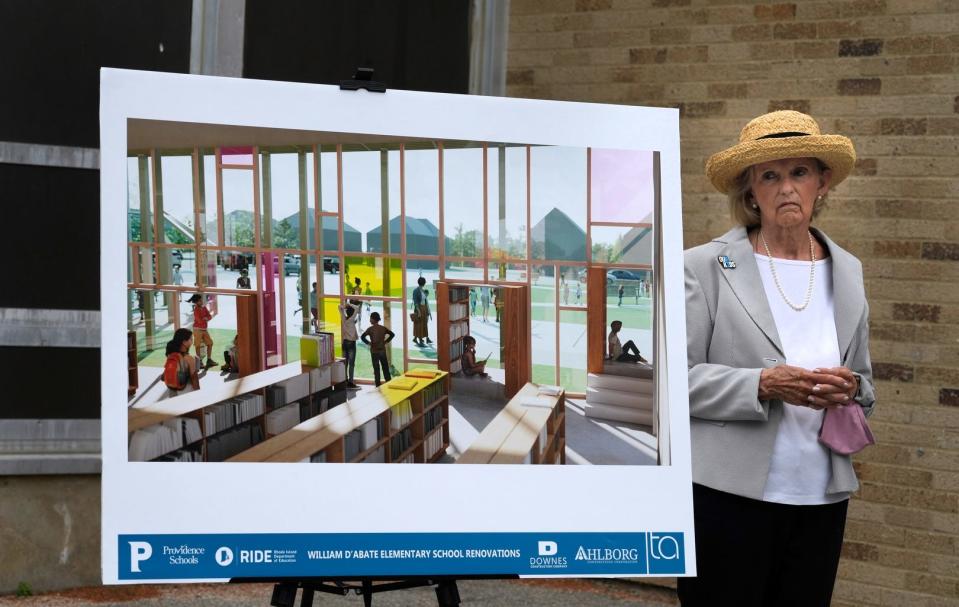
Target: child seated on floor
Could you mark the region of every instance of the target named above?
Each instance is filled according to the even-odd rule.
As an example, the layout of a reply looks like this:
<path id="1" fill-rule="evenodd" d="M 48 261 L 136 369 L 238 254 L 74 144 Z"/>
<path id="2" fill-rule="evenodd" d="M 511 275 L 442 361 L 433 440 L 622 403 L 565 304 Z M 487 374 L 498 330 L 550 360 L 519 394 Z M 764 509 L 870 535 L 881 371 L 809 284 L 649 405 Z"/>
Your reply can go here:
<path id="1" fill-rule="evenodd" d="M 611 331 L 608 337 L 608 360 L 614 360 L 618 362 L 649 363 L 646 359 L 642 357 L 639 350 L 631 339 L 624 345 L 621 344 L 617 334 L 622 328 L 622 322 L 618 320 L 614 320 L 610 325 Z"/>
<path id="2" fill-rule="evenodd" d="M 479 375 L 481 377 L 487 377 L 485 370 L 486 360 L 479 362 L 476 359 L 476 339 L 468 335 L 464 339 L 464 352 L 462 356 L 461 363 L 463 374 L 467 376 Z"/>
<path id="3" fill-rule="evenodd" d="M 237 355 L 238 351 L 238 333 L 234 338 L 230 347 L 227 351 L 224 351 L 225 364 L 221 365 L 221 371 L 229 373 L 239 373 L 238 359 Z"/>

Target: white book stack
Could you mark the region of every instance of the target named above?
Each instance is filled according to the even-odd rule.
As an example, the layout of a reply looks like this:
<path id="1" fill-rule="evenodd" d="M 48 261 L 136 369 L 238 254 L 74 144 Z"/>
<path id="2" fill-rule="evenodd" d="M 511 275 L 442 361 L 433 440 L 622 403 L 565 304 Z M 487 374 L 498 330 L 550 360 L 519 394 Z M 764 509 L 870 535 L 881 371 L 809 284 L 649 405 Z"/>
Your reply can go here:
<path id="1" fill-rule="evenodd" d="M 547 434 L 547 426 L 545 425 L 540 429 L 539 440 L 539 451 L 541 455 L 546 447 L 548 435 Z"/>
<path id="2" fill-rule="evenodd" d="M 390 425 L 392 430 L 396 430 L 409 423 L 412 418 L 412 408 L 409 400 L 404 400 L 391 408 Z"/>
<path id="3" fill-rule="evenodd" d="M 332 382 L 337 383 L 346 382 L 346 368 L 344 363 L 342 360 L 338 360 L 331 365 Z"/>
<path id="4" fill-rule="evenodd" d="M 194 418 L 183 418 L 183 424 L 186 444 L 190 444 L 201 440 L 203 436 L 200 426 L 199 420 Z"/>
<path id="5" fill-rule="evenodd" d="M 361 428 L 362 432 L 361 450 L 366 450 L 371 448 L 378 441 L 378 419 L 375 418 L 365 423 Z"/>
<path id="6" fill-rule="evenodd" d="M 454 321 L 462 319 L 468 317 L 468 308 L 467 304 L 463 303 L 457 304 L 450 304 L 449 309 L 449 320 Z"/>
<path id="7" fill-rule="evenodd" d="M 371 453 L 365 458 L 360 463 L 385 463 L 385 455 L 386 445 L 382 445 Z"/>
<path id="8" fill-rule="evenodd" d="M 443 435 L 441 431 L 437 431 L 427 437 L 425 442 L 427 458 L 431 458 L 442 448 L 443 442 Z"/>
<path id="9" fill-rule="evenodd" d="M 300 410 L 298 402 L 279 408 L 265 415 L 266 433 L 271 436 L 279 434 L 288 430 L 300 423 Z"/>
<path id="10" fill-rule="evenodd" d="M 155 425 L 135 431 L 130 439 L 129 450 L 129 461 L 149 461 L 170 452 L 183 447 L 182 418 L 174 418 Z"/>
<path id="11" fill-rule="evenodd" d="M 326 366 L 313 368 L 308 372 L 309 380 L 309 392 L 312 394 L 330 387 L 332 380 L 332 368 L 328 365 Z"/>
<path id="12" fill-rule="evenodd" d="M 450 325 L 450 339 L 453 340 L 469 335 L 469 327 L 467 323 L 458 322 Z"/>

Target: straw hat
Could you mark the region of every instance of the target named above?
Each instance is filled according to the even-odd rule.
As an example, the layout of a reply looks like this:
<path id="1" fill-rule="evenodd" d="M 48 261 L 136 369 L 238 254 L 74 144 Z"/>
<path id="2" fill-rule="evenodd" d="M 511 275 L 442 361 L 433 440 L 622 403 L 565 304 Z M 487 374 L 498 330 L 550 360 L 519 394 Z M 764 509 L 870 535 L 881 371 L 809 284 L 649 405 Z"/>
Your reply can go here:
<path id="1" fill-rule="evenodd" d="M 821 134 L 819 125 L 811 116 L 792 110 L 784 110 L 765 114 L 751 120 L 741 131 L 739 143 L 710 157 L 706 164 L 706 174 L 714 186 L 723 193 L 729 193 L 734 186 L 735 179 L 747 168 L 758 163 L 787 158 L 814 157 L 825 163 L 832 171 L 831 186 L 837 185 L 849 175 L 857 157 L 852 143 L 846 136 Z"/>

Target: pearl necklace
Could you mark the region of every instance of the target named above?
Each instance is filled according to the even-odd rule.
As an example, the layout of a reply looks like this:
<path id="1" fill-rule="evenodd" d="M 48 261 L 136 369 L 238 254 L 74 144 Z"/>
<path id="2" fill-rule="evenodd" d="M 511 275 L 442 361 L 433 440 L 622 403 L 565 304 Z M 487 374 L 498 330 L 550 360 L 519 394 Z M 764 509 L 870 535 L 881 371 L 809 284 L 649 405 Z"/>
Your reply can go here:
<path id="1" fill-rule="evenodd" d="M 807 308 L 811 300 L 814 284 L 815 265 L 816 261 L 813 238 L 811 234 L 807 232 L 809 238 L 811 263 L 810 270 L 809 281 L 804 301 L 801 305 L 797 305 L 791 302 L 787 296 L 779 280 L 770 250 L 761 229 L 759 235 L 769 261 L 770 270 L 775 284 L 781 296 L 788 306 L 795 311 L 800 312 Z"/>

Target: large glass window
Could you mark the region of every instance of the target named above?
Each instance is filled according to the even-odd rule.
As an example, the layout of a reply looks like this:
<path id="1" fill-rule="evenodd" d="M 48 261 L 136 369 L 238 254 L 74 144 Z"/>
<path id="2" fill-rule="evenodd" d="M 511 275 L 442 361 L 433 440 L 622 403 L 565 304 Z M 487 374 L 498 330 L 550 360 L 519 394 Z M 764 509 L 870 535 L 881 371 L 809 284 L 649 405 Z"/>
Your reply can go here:
<path id="1" fill-rule="evenodd" d="M 488 189 L 488 242 L 490 258 L 497 259 L 503 258 L 526 259 L 527 201 L 527 193 L 526 146 L 491 145 L 488 149 L 487 175 Z"/>
<path id="2" fill-rule="evenodd" d="M 531 232 L 533 259 L 586 261 L 587 187 L 587 155 L 585 149 L 563 147 L 537 146 L 530 149 Z"/>
<path id="3" fill-rule="evenodd" d="M 157 200 L 158 211 L 163 217 L 163 242 L 167 243 L 189 245 L 195 242 L 194 188 L 192 156 L 178 155 L 164 155 L 159 157 L 160 179 L 157 184 L 158 195 Z"/>
<path id="4" fill-rule="evenodd" d="M 484 154 L 483 148 L 445 147 L 443 154 L 444 223 L 449 245 L 445 253 L 447 257 L 483 258 L 484 241 L 484 174 L 483 170 Z"/>
<path id="5" fill-rule="evenodd" d="M 224 232 L 224 245 L 230 247 L 236 246 L 243 247 L 253 247 L 255 242 L 254 231 L 254 197 L 253 174 L 250 170 L 232 169 L 222 169 L 222 187 L 223 209 L 222 225 Z"/>
<path id="6" fill-rule="evenodd" d="M 412 149 L 406 148 L 404 157 L 405 177 L 406 247 L 407 255 L 418 255 L 435 256 L 439 255 L 439 151 L 435 149 Z"/>

